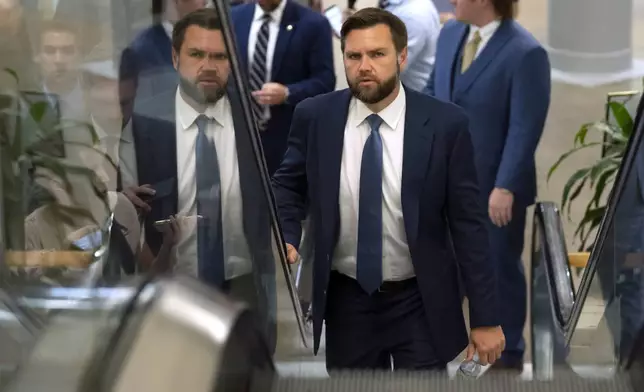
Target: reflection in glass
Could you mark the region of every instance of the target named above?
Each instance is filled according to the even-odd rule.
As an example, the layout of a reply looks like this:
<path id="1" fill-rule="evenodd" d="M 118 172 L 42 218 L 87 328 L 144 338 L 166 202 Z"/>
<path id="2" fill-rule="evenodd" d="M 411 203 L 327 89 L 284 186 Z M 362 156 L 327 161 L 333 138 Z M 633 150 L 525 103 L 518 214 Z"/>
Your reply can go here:
<path id="1" fill-rule="evenodd" d="M 141 5 L 118 2 L 60 0 L 56 2 L 24 0 L 0 2 L 11 10 L 0 9 L 0 27 L 14 39 L 0 40 L 0 88 L 0 169 L 2 180 L 0 218 L 2 253 L 0 293 L 13 301 L 12 311 L 20 311 L 35 324 L 29 335 L 34 337 L 60 310 L 101 308 L 102 299 L 134 275 L 151 274 L 189 275 L 217 287 L 235 299 L 248 303 L 254 310 L 274 351 L 277 337 L 278 286 L 289 286 L 288 267 L 281 255 L 283 246 L 270 205 L 270 188 L 256 128 L 248 110 L 247 91 L 240 91 L 230 73 L 235 54 L 228 51 L 217 12 L 211 9 L 193 14 L 201 21 L 188 23 L 182 34 L 176 32 L 179 20 L 194 9 L 202 9 L 206 1 L 181 1 L 186 10 L 163 11 L 158 23 L 146 28 L 141 22 L 152 23 L 153 15 L 135 15 L 125 21 L 114 17 L 121 11 Z M 116 33 L 120 28 L 135 35 L 124 44 Z M 285 278 L 275 276 L 276 263 L 282 263 Z M 291 339 L 295 329 L 287 326 L 284 336 Z M 281 296 L 282 303 L 292 308 L 291 304 Z M 140 67 L 143 58 L 150 67 Z M 87 25 L 96 27 L 88 35 Z M 145 39 L 154 33 L 158 39 Z M 235 76 L 241 76 L 237 66 Z"/>
<path id="2" fill-rule="evenodd" d="M 607 221 L 608 226 L 602 247 L 596 246 L 601 253 L 597 256 L 596 271 L 587 270 L 594 274 L 583 279 L 591 279 L 589 288 L 578 323 L 572 337 L 571 346 L 579 353 L 570 357 L 576 363 L 589 361 L 593 364 L 613 364 L 622 363 L 630 354 L 638 332 L 644 324 L 644 297 L 642 268 L 644 263 L 644 168 L 644 157 L 641 144 L 641 125 L 642 103 L 640 100 L 630 147 L 634 155 L 631 167 L 628 150 L 619 178 L 624 180 L 619 198 L 615 200 L 616 206 L 611 220 Z M 582 353 L 585 349 L 593 353 L 593 357 L 584 359 Z"/>

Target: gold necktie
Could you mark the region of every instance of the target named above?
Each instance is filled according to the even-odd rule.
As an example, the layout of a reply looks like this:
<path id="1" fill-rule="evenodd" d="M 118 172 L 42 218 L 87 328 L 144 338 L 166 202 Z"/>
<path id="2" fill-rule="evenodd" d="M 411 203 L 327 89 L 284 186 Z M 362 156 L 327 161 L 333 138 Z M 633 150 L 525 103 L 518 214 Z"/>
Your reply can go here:
<path id="1" fill-rule="evenodd" d="M 476 31 L 473 36 L 471 40 L 467 43 L 464 49 L 463 54 L 461 72 L 465 73 L 471 65 L 474 60 L 481 41 L 481 37 L 478 31 Z"/>

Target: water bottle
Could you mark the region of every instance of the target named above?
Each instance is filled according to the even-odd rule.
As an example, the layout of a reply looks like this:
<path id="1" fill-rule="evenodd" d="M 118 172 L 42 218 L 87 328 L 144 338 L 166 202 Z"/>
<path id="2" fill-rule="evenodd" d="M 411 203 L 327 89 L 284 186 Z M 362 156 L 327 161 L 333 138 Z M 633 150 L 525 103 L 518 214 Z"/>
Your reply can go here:
<path id="1" fill-rule="evenodd" d="M 467 379 L 475 379 L 479 377 L 484 367 L 479 363 L 479 358 L 476 352 L 472 360 L 465 360 L 460 364 L 457 374 L 461 377 Z"/>

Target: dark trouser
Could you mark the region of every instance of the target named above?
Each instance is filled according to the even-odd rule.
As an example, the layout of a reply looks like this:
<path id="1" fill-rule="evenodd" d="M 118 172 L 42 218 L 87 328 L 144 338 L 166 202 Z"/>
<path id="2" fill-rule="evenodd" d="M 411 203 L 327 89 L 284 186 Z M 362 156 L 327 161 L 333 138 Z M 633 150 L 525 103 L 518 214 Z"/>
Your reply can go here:
<path id="1" fill-rule="evenodd" d="M 363 291 L 356 280 L 332 271 L 328 289 L 326 313 L 326 365 L 329 372 L 344 369 L 377 369 L 390 370 L 393 362 L 394 369 L 410 369 L 446 371 L 446 363 L 439 359 L 435 353 L 427 319 L 420 292 L 415 279 L 398 282 L 387 282 L 383 284 L 382 291 L 369 295 Z"/>
<path id="2" fill-rule="evenodd" d="M 246 303 L 256 316 L 258 322 L 263 329 L 267 344 L 271 355 L 275 353 L 277 340 L 276 321 L 275 316 L 270 314 L 270 307 L 266 295 L 272 295 L 272 293 L 264 293 L 260 296 L 258 290 L 262 290 L 257 287 L 253 274 L 247 274 L 227 280 L 222 285 L 221 290 L 232 299 Z"/>
<path id="3" fill-rule="evenodd" d="M 605 241 L 595 279 L 598 279 L 606 305 L 606 310 L 604 316 L 613 338 L 616 358 L 621 361 L 626 360 L 631 352 L 637 336 L 644 323 L 644 267 L 642 263 L 644 259 L 644 201 L 641 194 L 636 173 L 632 172 L 629 177 L 618 203 L 612 226 Z"/>
<path id="4" fill-rule="evenodd" d="M 247 274 L 224 281 L 221 290 L 235 300 L 245 302 L 252 309 L 256 309 L 259 304 L 257 292 L 258 289 L 255 284 L 254 279 L 252 274 Z"/>
<path id="5" fill-rule="evenodd" d="M 506 348 L 502 355 L 501 362 L 508 364 L 513 364 L 523 360 L 525 345 L 523 333 L 527 312 L 527 287 L 523 263 L 521 258 L 524 245 L 524 237 L 526 218 L 526 207 L 517 205 L 513 209 L 512 221 L 506 226 L 500 228 L 493 225 L 491 221 L 488 222 L 492 258 L 497 268 L 497 289 L 500 307 L 501 323 L 506 340 Z"/>

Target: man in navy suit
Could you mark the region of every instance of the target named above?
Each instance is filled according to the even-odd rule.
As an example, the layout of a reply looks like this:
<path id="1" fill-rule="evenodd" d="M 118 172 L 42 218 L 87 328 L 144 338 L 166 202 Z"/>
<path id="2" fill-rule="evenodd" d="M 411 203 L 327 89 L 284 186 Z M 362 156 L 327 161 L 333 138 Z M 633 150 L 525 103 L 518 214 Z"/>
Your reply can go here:
<path id="1" fill-rule="evenodd" d="M 488 208 L 488 229 L 490 233 L 492 260 L 497 270 L 499 295 L 504 301 L 501 311 L 501 322 L 507 338 L 506 351 L 494 367 L 522 371 L 524 347 L 523 332 L 527 305 L 526 284 L 521 256 L 523 250 L 526 210 L 536 199 L 536 175 L 534 155 L 544 127 L 550 100 L 550 67 L 547 53 L 530 34 L 513 20 L 515 0 L 452 0 L 457 20 L 446 23 L 439 37 L 434 70 L 427 87 L 428 94 L 461 106 L 470 118 L 470 130 L 483 201 Z"/>
<path id="2" fill-rule="evenodd" d="M 332 35 L 329 23 L 322 15 L 291 0 L 259 0 L 258 2 L 240 5 L 232 8 L 232 16 L 241 63 L 248 71 L 249 85 L 255 98 L 253 108 L 261 133 L 264 155 L 271 176 L 278 167 L 285 152 L 289 128 L 295 106 L 304 99 L 332 91 L 335 87 L 335 79 L 332 48 Z"/>
<path id="3" fill-rule="evenodd" d="M 407 33 L 404 23 L 391 13 L 377 8 L 364 8 L 346 19 L 341 31 L 345 70 L 350 88 L 306 100 L 296 107 L 287 152 L 274 178 L 274 189 L 290 262 L 296 262 L 301 233 L 301 221 L 308 211 L 314 239 L 313 315 L 314 351 L 318 351 L 322 326 L 326 321 L 326 362 L 329 370 L 347 368 L 390 369 L 392 358 L 395 369 L 426 369 L 441 370 L 467 346 L 469 359 L 477 352 L 482 363 L 493 363 L 503 350 L 504 338 L 498 320 L 494 268 L 489 262 L 485 212 L 479 193 L 467 118 L 461 109 L 401 86 L 400 73 L 407 64 Z M 458 269 L 462 272 L 469 297 L 471 335 L 468 341 L 459 292 Z M 453 239 L 456 257 L 449 251 L 448 228 Z"/>
<path id="4" fill-rule="evenodd" d="M 250 137 L 249 122 L 244 116 L 239 95 L 228 81 L 230 70 L 229 55 L 225 46 L 220 21 L 215 10 L 207 8 L 189 14 L 176 23 L 173 35 L 173 62 L 179 75 L 179 87 L 154 97 L 133 114 L 132 123 L 139 184 L 146 184 L 147 198 L 125 193 L 141 209 L 145 226 L 145 241 L 156 255 L 163 245 L 163 231 L 156 222 L 179 216 L 181 231 L 176 248 L 176 261 L 171 269 L 176 273 L 192 275 L 232 296 L 249 303 L 259 314 L 264 325 L 271 349 L 275 348 L 276 313 L 275 308 L 275 264 L 271 244 L 271 223 L 268 206 Z"/>
<path id="5" fill-rule="evenodd" d="M 191 12 L 206 6 L 207 0 L 163 0 L 162 15 L 163 20 L 140 32 L 122 53 L 119 74 L 119 80 L 123 81 L 120 94 L 124 122 L 130 119 L 135 101 L 142 102 L 177 85 L 177 75 L 172 63 L 172 52 L 171 41 L 174 19 L 171 14 L 176 13 L 176 20 L 180 19 Z"/>

